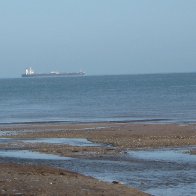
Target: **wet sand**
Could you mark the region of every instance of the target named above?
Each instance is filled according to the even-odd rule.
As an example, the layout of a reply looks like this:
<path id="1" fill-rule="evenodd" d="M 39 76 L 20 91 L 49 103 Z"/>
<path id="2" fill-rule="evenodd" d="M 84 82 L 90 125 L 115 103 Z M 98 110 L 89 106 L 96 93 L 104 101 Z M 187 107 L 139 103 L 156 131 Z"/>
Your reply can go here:
<path id="1" fill-rule="evenodd" d="M 57 169 L 44 166 L 21 165 L 11 164 L 0 164 L 0 170 L 1 168 L 0 177 L 0 195 L 145 195 L 135 189 L 131 189 L 119 184 L 110 184 L 104 183 L 92 178 L 83 176 L 82 175 L 64 170 Z"/>
<path id="2" fill-rule="evenodd" d="M 88 157 L 115 156 L 119 156 L 121 152 L 126 152 L 127 149 L 156 148 L 196 145 L 196 125 L 178 125 L 174 124 L 168 125 L 165 124 L 161 125 L 117 123 L 105 123 L 83 124 L 60 124 L 41 124 L 5 125 L 0 127 L 0 133 L 8 133 L 6 137 L 13 138 L 85 138 L 93 142 L 106 144 L 103 146 L 89 147 L 71 146 L 62 144 L 52 145 L 54 144 L 32 143 L 27 143 L 19 142 L 16 144 L 8 144 L 4 143 L 0 144 L 0 149 L 27 149 L 35 151 L 61 155 L 62 156 L 90 158 Z M 16 193 L 40 195 L 55 195 L 56 192 L 59 195 L 137 195 L 143 195 L 143 193 L 136 190 L 128 188 L 124 185 L 104 183 L 90 177 L 86 177 L 79 174 L 73 173 L 65 170 L 61 171 L 57 169 L 43 166 L 24 165 L 8 164 L 10 165 L 0 164 L 0 180 L 1 194 L 14 194 Z M 5 138 L 3 134 L 1 137 Z M 10 134 L 14 132 L 15 134 Z"/>

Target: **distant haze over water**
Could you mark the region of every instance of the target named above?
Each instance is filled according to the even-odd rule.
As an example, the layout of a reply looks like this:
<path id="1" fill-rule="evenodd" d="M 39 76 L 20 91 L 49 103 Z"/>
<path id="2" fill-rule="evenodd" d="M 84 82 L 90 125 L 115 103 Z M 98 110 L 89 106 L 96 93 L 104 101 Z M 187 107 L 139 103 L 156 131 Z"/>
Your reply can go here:
<path id="1" fill-rule="evenodd" d="M 160 74 L 105 76 L 70 77 L 66 78 L 31 78 L 9 79 L 0 79 L 0 123 L 42 122 L 92 122 L 115 121 L 121 122 L 126 121 L 135 122 L 139 121 L 144 122 L 172 122 L 183 123 L 196 122 L 196 73 L 185 73 L 181 74 Z"/>

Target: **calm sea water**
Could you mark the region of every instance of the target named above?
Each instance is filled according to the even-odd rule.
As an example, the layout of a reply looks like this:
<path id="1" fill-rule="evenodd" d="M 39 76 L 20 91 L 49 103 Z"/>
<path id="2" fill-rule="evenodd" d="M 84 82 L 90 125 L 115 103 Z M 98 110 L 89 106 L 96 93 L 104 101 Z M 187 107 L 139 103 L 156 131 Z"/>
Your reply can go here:
<path id="1" fill-rule="evenodd" d="M 0 123 L 40 122 L 54 122 L 58 121 L 67 122 L 91 122 L 114 121 L 125 121 L 168 122 L 178 122 L 183 123 L 196 122 L 196 73 L 185 73 L 183 74 L 160 74 L 105 76 L 93 76 L 66 78 L 32 78 L 0 79 Z"/>

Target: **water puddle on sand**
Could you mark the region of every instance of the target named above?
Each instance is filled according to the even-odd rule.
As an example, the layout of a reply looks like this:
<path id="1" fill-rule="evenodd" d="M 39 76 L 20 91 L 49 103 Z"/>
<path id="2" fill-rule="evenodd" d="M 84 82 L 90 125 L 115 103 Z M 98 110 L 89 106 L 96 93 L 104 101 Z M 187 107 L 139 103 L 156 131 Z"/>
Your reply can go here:
<path id="1" fill-rule="evenodd" d="M 37 138 L 39 139 L 25 140 L 22 142 L 33 143 L 39 143 L 56 144 L 64 144 L 73 146 L 88 147 L 99 146 L 103 146 L 103 144 L 100 144 L 94 143 L 84 138 Z"/>
<path id="2" fill-rule="evenodd" d="M 45 160 L 71 160 L 75 158 L 66 157 L 63 157 L 56 155 L 42 153 L 30 151 L 28 150 L 0 150 L 0 157 L 23 159 L 32 159 L 36 160 L 34 159 Z"/>
<path id="3" fill-rule="evenodd" d="M 20 131 L 16 131 L 12 130 L 14 131 L 0 131 L 0 136 L 5 136 L 3 137 L 10 136 L 14 136 L 22 134 L 33 133 L 33 131 L 31 130 Z"/>
<path id="4" fill-rule="evenodd" d="M 0 138 L 0 144 L 18 143 L 22 142 L 27 143 L 31 143 L 35 144 L 37 143 L 54 144 L 64 144 L 73 146 L 84 147 L 94 147 L 107 146 L 103 144 L 94 143 L 84 138 L 44 138 L 26 139 L 20 139 L 4 138 Z"/>
<path id="5" fill-rule="evenodd" d="M 16 131 L 0 131 L 0 136 L 13 136 L 17 134 Z"/>

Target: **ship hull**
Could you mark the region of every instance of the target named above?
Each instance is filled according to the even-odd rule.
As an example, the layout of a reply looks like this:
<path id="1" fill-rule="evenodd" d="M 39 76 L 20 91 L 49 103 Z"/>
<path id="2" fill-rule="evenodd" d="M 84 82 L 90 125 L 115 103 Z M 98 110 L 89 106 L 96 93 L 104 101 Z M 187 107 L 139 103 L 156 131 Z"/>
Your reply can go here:
<path id="1" fill-rule="evenodd" d="M 50 73 L 36 74 L 37 73 L 31 74 L 26 75 L 28 74 L 22 74 L 21 76 L 26 78 L 30 78 L 45 77 L 76 77 L 83 76 L 86 74 L 83 72 L 80 72 L 76 73 Z"/>

